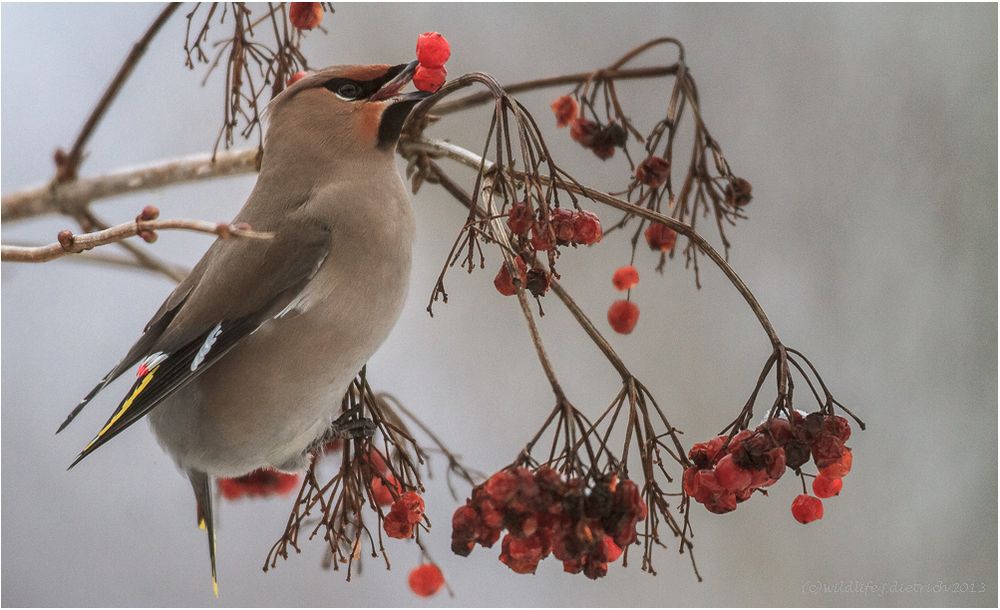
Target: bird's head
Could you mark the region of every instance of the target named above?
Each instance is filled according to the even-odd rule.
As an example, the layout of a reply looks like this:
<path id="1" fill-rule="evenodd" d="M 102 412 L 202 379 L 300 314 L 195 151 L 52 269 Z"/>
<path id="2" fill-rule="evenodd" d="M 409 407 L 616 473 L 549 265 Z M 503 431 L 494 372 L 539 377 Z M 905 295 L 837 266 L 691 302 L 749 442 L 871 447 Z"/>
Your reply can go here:
<path id="1" fill-rule="evenodd" d="M 268 109 L 270 120 L 264 151 L 273 146 L 284 148 L 304 145 L 303 138 L 320 148 L 329 147 L 352 156 L 365 156 L 376 151 L 392 153 L 406 118 L 417 103 L 431 94 L 423 92 L 400 93 L 412 78 L 417 65 L 416 61 L 407 64 L 345 65 L 333 66 L 308 74 L 291 85 L 271 102 Z"/>

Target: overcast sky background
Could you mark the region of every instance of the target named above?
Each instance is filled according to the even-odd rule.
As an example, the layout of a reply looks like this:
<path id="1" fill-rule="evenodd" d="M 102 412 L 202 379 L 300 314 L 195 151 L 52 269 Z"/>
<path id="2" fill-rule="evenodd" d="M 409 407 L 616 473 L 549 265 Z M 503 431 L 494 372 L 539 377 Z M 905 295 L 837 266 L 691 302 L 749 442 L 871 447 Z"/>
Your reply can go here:
<path id="1" fill-rule="evenodd" d="M 871 426 L 852 439 L 856 464 L 840 497 L 826 503 L 826 518 L 804 528 L 787 511 L 797 485 L 791 477 L 730 515 L 716 516 L 695 506 L 696 550 L 705 582 L 697 584 L 686 558 L 669 551 L 657 555 L 658 577 L 615 564 L 602 582 L 568 575 L 551 559 L 532 577 L 515 575 L 497 561 L 498 548 L 458 558 L 448 551 L 452 502 L 437 479 L 426 496 L 435 527 L 428 541 L 457 594 L 428 602 L 443 605 L 997 605 L 997 119 L 997 9 L 995 5 L 405 5 L 338 5 L 327 35 L 310 34 L 305 49 L 312 64 L 407 61 L 418 32 L 439 29 L 453 42 L 452 75 L 482 69 L 504 82 L 605 66 L 631 46 L 664 34 L 681 38 L 700 89 L 704 116 L 735 170 L 755 184 L 749 219 L 732 231 L 734 265 L 754 290 L 786 343 L 807 352 L 841 401 L 857 410 Z M 126 384 L 118 383 L 58 438 L 52 434 L 66 413 L 127 349 L 172 285 L 153 275 L 62 261 L 34 267 L 2 266 L 2 603 L 6 605 L 212 605 L 203 533 L 194 528 L 191 490 L 141 424 L 70 472 L 65 467 L 106 418 Z M 419 232 L 410 300 L 396 329 L 369 367 L 374 384 L 398 395 L 476 468 L 489 472 L 509 462 L 541 422 L 552 402 L 514 303 L 495 295 L 491 271 L 450 276 L 450 301 L 429 318 L 423 306 L 464 214 L 457 205 L 430 185 L 414 199 Z M 160 8 L 153 5 L 2 5 L 2 193 L 48 180 L 53 149 L 67 146 L 130 46 Z M 661 279 L 652 272 L 656 257 L 640 253 L 639 330 L 611 342 L 693 441 L 709 436 L 737 413 L 770 349 L 751 314 L 719 273 L 705 265 L 701 292 L 676 261 Z M 427 605 L 407 591 L 406 574 L 419 557 L 412 544 L 391 543 L 392 572 L 370 561 L 352 583 L 320 567 L 322 543 L 315 541 L 267 575 L 259 567 L 283 527 L 291 499 L 223 505 L 218 511 L 221 605 Z M 92 140 L 83 175 L 210 149 L 221 118 L 221 74 L 200 89 L 202 67 L 192 74 L 183 67 L 183 8 L 164 29 Z M 552 299 L 541 328 L 571 398 L 592 413 L 616 391 L 614 375 Z M 238 210 L 254 182 L 247 176 L 104 201 L 95 209 L 110 222 L 126 222 L 145 204 L 157 204 L 166 216 L 226 220 Z M 603 328 L 612 270 L 628 258 L 622 236 L 563 258 L 565 284 Z M 554 127 L 546 104 L 564 89 L 524 95 L 561 163 L 599 188 L 617 188 L 625 181 L 622 163 L 601 164 Z M 985 593 L 818 594 L 813 585 L 856 581 L 878 585 L 971 585 Z M 172 261 L 191 266 L 211 242 L 201 235 L 163 234 L 151 251 Z M 49 242 L 69 221 L 52 217 L 3 226 L 3 241 Z M 667 93 L 663 83 L 625 87 L 634 117 L 646 130 Z M 434 132 L 477 147 L 485 128 L 483 111 L 451 116 Z M 592 204 L 607 224 L 616 217 Z"/>

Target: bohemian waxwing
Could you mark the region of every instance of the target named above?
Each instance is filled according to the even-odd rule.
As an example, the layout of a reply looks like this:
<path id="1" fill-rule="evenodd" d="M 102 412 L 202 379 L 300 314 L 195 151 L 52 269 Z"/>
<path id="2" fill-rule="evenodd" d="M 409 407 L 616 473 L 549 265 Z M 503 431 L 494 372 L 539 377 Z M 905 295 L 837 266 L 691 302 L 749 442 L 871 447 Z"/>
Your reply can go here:
<path id="1" fill-rule="evenodd" d="M 93 397 L 132 366 L 140 364 L 136 381 L 109 420 L 70 467 L 147 414 L 157 440 L 187 474 L 196 492 L 198 524 L 208 531 L 213 583 L 217 593 L 211 485 L 213 477 L 238 477 L 264 466 L 293 471 L 307 465 L 310 451 L 326 437 L 344 433 L 334 421 L 350 382 L 387 336 L 399 316 L 407 292 L 414 227 L 408 194 L 395 166 L 394 149 L 407 115 L 427 93 L 399 94 L 412 77 L 417 64 L 336 66 L 307 75 L 278 95 L 268 106 L 269 121 L 258 180 L 248 200 L 234 220 L 273 234 L 272 240 L 217 239 L 190 273 L 167 298 L 130 351 L 75 408 L 58 430 L 63 430 Z"/>

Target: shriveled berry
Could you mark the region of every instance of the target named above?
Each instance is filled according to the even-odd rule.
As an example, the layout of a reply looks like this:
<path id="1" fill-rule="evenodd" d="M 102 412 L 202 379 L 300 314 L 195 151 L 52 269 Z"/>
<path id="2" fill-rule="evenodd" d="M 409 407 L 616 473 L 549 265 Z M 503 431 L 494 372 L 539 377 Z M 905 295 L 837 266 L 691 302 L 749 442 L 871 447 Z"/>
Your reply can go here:
<path id="1" fill-rule="evenodd" d="M 479 516 L 474 507 L 467 504 L 458 508 L 453 515 L 452 520 L 452 534 L 453 538 L 467 540 L 475 539 L 477 530 L 480 526 L 480 521 Z"/>
<path id="2" fill-rule="evenodd" d="M 821 468 L 820 469 L 820 474 L 830 477 L 838 478 L 842 478 L 850 472 L 853 458 L 851 450 L 846 448 L 838 461 Z"/>
<path id="3" fill-rule="evenodd" d="M 615 152 L 615 145 L 608 143 L 596 143 L 591 148 L 592 152 L 601 160 L 606 160 L 613 157 Z"/>
<path id="4" fill-rule="evenodd" d="M 651 155 L 644 160 L 636 167 L 635 174 L 637 180 L 641 183 L 652 188 L 656 188 L 664 184 L 669 177 L 671 167 L 670 162 L 663 158 L 655 155 Z"/>
<path id="5" fill-rule="evenodd" d="M 550 221 L 558 243 L 561 245 L 569 244 L 575 240 L 575 220 L 576 216 L 573 211 L 562 208 L 556 208 L 551 211 L 551 216 Z"/>
<path id="6" fill-rule="evenodd" d="M 710 468 L 716 461 L 728 437 L 725 435 L 720 435 L 710 440 L 694 444 L 689 451 L 688 457 L 700 468 Z"/>
<path id="7" fill-rule="evenodd" d="M 526 202 L 519 202 L 511 205 L 508 215 L 508 226 L 515 235 L 526 235 L 532 224 L 533 219 L 531 210 Z"/>
<path id="8" fill-rule="evenodd" d="M 423 65 L 419 65 L 414 73 L 412 81 L 414 85 L 418 90 L 426 92 L 436 92 L 445 83 L 447 76 L 447 71 L 444 67 L 434 68 L 430 68 Z"/>
<path id="9" fill-rule="evenodd" d="M 848 420 L 843 417 L 832 415 L 834 416 L 827 416 L 824 421 L 824 429 L 827 433 L 835 436 L 845 443 L 851 437 L 851 428 Z"/>
<path id="10" fill-rule="evenodd" d="M 494 286 L 499 293 L 505 296 L 512 296 L 516 294 L 517 290 L 510 272 L 508 265 L 504 261 L 494 280 Z M 520 286 L 525 286 L 527 281 L 526 273 L 527 269 L 526 265 L 519 255 L 513 259 L 518 269 L 519 280 Z"/>
<path id="11" fill-rule="evenodd" d="M 639 281 L 639 274 L 635 267 L 631 265 L 627 265 L 619 268 L 615 271 L 612 278 L 612 282 L 616 289 L 620 291 L 625 291 L 630 289 L 637 285 Z"/>
<path id="12" fill-rule="evenodd" d="M 634 329 L 637 323 L 639 316 L 639 308 L 635 303 L 625 300 L 617 300 L 610 307 L 607 315 L 609 323 L 613 330 L 621 334 L 630 334 Z"/>
<path id="13" fill-rule="evenodd" d="M 549 232 L 548 226 L 541 223 L 533 223 L 531 230 L 531 245 L 536 251 L 543 252 L 551 250 L 554 248 L 553 236 Z"/>
<path id="14" fill-rule="evenodd" d="M 821 469 L 831 464 L 838 462 L 846 449 L 842 441 L 835 436 L 823 433 L 816 437 L 810 447 L 817 467 Z"/>
<path id="15" fill-rule="evenodd" d="M 408 583 L 411 590 L 417 595 L 423 597 L 428 597 L 433 595 L 439 591 L 444 584 L 444 579 L 443 574 L 438 566 L 434 564 L 422 564 L 413 569 L 410 573 L 408 579 Z"/>
<path id="16" fill-rule="evenodd" d="M 838 495 L 842 489 L 843 485 L 842 479 L 830 477 L 821 474 L 813 480 L 812 488 L 816 496 L 820 498 L 828 498 Z"/>
<path id="17" fill-rule="evenodd" d="M 752 200 L 752 186 L 750 182 L 742 178 L 735 178 L 725 187 L 725 195 L 728 202 L 733 206 L 740 207 L 747 205 Z"/>
<path id="18" fill-rule="evenodd" d="M 579 111 L 579 105 L 574 97 L 566 95 L 558 98 L 550 105 L 556 117 L 557 123 L 557 127 L 562 128 L 567 126 L 578 117 Z"/>
<path id="19" fill-rule="evenodd" d="M 450 43 L 440 34 L 436 32 L 426 32 L 418 36 L 416 47 L 416 56 L 420 65 L 429 68 L 442 68 L 451 56 Z"/>
<path id="20" fill-rule="evenodd" d="M 533 268 L 526 274 L 526 287 L 534 296 L 539 297 L 544 296 L 550 287 L 551 283 L 550 274 L 541 268 Z"/>
<path id="21" fill-rule="evenodd" d="M 492 475 L 485 483 L 485 491 L 493 500 L 501 504 L 508 502 L 514 495 L 517 491 L 518 483 L 517 475 L 508 470 L 502 470 Z"/>
<path id="22" fill-rule="evenodd" d="M 655 251 L 668 252 L 672 250 L 676 244 L 677 236 L 677 232 L 664 224 L 658 222 L 654 222 L 644 231 L 644 236 L 650 249 Z"/>
<path id="23" fill-rule="evenodd" d="M 823 505 L 820 499 L 806 494 L 800 494 L 792 501 L 791 510 L 794 518 L 801 523 L 806 524 L 823 518 Z"/>
<path id="24" fill-rule="evenodd" d="M 734 492 L 722 492 L 714 496 L 704 503 L 705 508 L 711 512 L 717 514 L 725 514 L 734 511 L 737 506 L 737 500 Z"/>
<path id="25" fill-rule="evenodd" d="M 508 535 L 503 538 L 500 560 L 512 570 L 517 573 L 522 574 L 534 573 L 543 555 L 543 548 L 540 539 L 535 536 L 523 538 Z"/>
<path id="26" fill-rule="evenodd" d="M 718 461 L 715 468 L 716 478 L 720 485 L 727 490 L 732 492 L 743 491 L 749 487 L 752 479 L 751 473 L 737 465 L 732 455 L 728 454 Z"/>
<path id="27" fill-rule="evenodd" d="M 424 501 L 418 493 L 410 491 L 402 494 L 392 505 L 391 513 L 399 512 L 404 515 L 411 525 L 419 522 L 423 516 L 425 506 Z"/>
<path id="28" fill-rule="evenodd" d="M 593 213 L 586 211 L 577 211 L 574 215 L 574 238 L 576 243 L 582 245 L 592 245 L 601 241 L 603 234 L 603 230 L 599 218 Z"/>
<path id="29" fill-rule="evenodd" d="M 301 30 L 310 30 L 318 26 L 322 20 L 323 14 L 321 3 L 317 2 L 294 2 L 290 4 L 289 13 L 289 19 L 293 26 Z"/>
<path id="30" fill-rule="evenodd" d="M 389 537 L 399 539 L 407 539 L 412 537 L 414 526 L 409 520 L 406 512 L 393 510 L 383 518 L 383 528 L 385 532 Z"/>
<path id="31" fill-rule="evenodd" d="M 591 120 L 579 116 L 570 123 L 570 135 L 573 140 L 584 147 L 589 148 L 594 145 L 595 138 L 600 128 L 598 124 Z"/>

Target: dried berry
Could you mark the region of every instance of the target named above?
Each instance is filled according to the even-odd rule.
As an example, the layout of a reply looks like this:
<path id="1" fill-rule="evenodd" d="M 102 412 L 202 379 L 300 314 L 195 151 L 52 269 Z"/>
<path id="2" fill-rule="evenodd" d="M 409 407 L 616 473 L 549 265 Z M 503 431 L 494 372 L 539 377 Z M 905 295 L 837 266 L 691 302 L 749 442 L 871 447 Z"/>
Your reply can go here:
<path id="1" fill-rule="evenodd" d="M 392 505 L 391 512 L 397 512 L 403 514 L 410 524 L 415 524 L 422 520 L 425 506 L 424 501 L 418 493 L 410 491 L 402 494 Z"/>
<path id="2" fill-rule="evenodd" d="M 830 477 L 821 474 L 813 480 L 812 488 L 815 495 L 820 498 L 828 498 L 838 495 L 842 489 L 843 485 L 842 479 Z"/>
<path id="3" fill-rule="evenodd" d="M 677 232 L 664 224 L 657 222 L 653 222 L 644 232 L 645 239 L 651 250 L 665 252 L 671 251 L 674 247 L 677 239 Z"/>
<path id="4" fill-rule="evenodd" d="M 586 211 L 578 211 L 574 213 L 573 223 L 574 227 L 575 242 L 580 245 L 592 245 L 601 241 L 603 234 L 603 230 L 599 218 L 593 213 Z"/>
<path id="5" fill-rule="evenodd" d="M 436 32 L 426 32 L 418 36 L 416 47 L 416 56 L 420 65 L 429 68 L 442 68 L 451 56 L 450 45 L 446 39 L 440 34 Z"/>
<path id="6" fill-rule="evenodd" d="M 638 272 L 634 266 L 629 265 L 618 268 L 614 273 L 612 278 L 612 282 L 616 289 L 620 291 L 624 291 L 629 290 L 638 284 L 639 280 L 639 276 Z"/>
<path id="7" fill-rule="evenodd" d="M 579 107 L 576 99 L 571 96 L 566 95 L 558 98 L 550 105 L 556 117 L 557 123 L 557 127 L 562 128 L 567 126 L 578 117 L 579 111 Z"/>
<path id="8" fill-rule="evenodd" d="M 510 272 L 509 265 L 503 262 L 494 280 L 494 286 L 499 293 L 505 296 L 512 296 L 516 294 L 517 290 Z M 514 261 L 518 271 L 520 286 L 525 286 L 527 281 L 526 273 L 527 269 L 526 265 L 520 256 L 516 256 Z"/>
<path id="9" fill-rule="evenodd" d="M 447 71 L 444 67 L 434 68 L 430 68 L 423 65 L 419 65 L 414 73 L 412 81 L 414 85 L 418 90 L 426 92 L 437 92 L 445 82 L 447 77 Z"/>
<path id="10" fill-rule="evenodd" d="M 651 155 L 644 160 L 636 167 L 635 174 L 637 180 L 641 183 L 651 188 L 657 188 L 665 183 L 669 176 L 671 167 L 670 162 L 663 158 L 655 155 Z"/>
<path id="11" fill-rule="evenodd" d="M 804 494 L 800 494 L 792 501 L 791 510 L 794 518 L 801 523 L 806 524 L 823 518 L 823 506 L 822 501 L 818 498 Z"/>
<path id="12" fill-rule="evenodd" d="M 543 252 L 551 250 L 555 247 L 553 240 L 553 236 L 549 233 L 548 225 L 544 225 L 540 223 L 534 223 L 531 229 L 531 245 L 536 251 Z"/>
<path id="13" fill-rule="evenodd" d="M 383 518 L 383 528 L 386 534 L 391 538 L 404 539 L 412 538 L 414 526 L 408 519 L 406 513 L 393 510 Z"/>
<path id="14" fill-rule="evenodd" d="M 639 317 L 639 307 L 632 302 L 625 300 L 617 300 L 610 307 L 607 315 L 609 323 L 613 330 L 621 334 L 630 334 L 635 327 Z"/>
<path id="15" fill-rule="evenodd" d="M 294 2 L 290 4 L 289 13 L 289 18 L 293 26 L 301 30 L 310 30 L 318 26 L 322 20 L 323 14 L 321 3 L 315 2 Z"/>
<path id="16" fill-rule="evenodd" d="M 513 234 L 522 236 L 526 235 L 532 225 L 533 218 L 531 210 L 526 202 L 519 202 L 511 205 L 508 215 L 508 226 Z"/>
<path id="17" fill-rule="evenodd" d="M 550 287 L 551 283 L 550 275 L 543 268 L 533 268 L 526 274 L 526 287 L 534 296 L 539 297 L 544 296 Z"/>
<path id="18" fill-rule="evenodd" d="M 417 595 L 423 597 L 428 597 L 433 595 L 439 591 L 444 584 L 444 579 L 443 574 L 438 566 L 434 564 L 422 564 L 413 569 L 410 573 L 408 579 L 408 583 L 411 590 Z"/>
<path id="19" fill-rule="evenodd" d="M 572 139 L 582 146 L 589 148 L 594 145 L 595 138 L 600 128 L 598 124 L 586 118 L 580 117 L 573 120 L 570 125 L 570 135 Z"/>
<path id="20" fill-rule="evenodd" d="M 747 205 L 752 200 L 752 186 L 750 182 L 742 178 L 733 178 L 725 188 L 725 194 L 727 202 L 734 206 L 739 207 Z"/>

